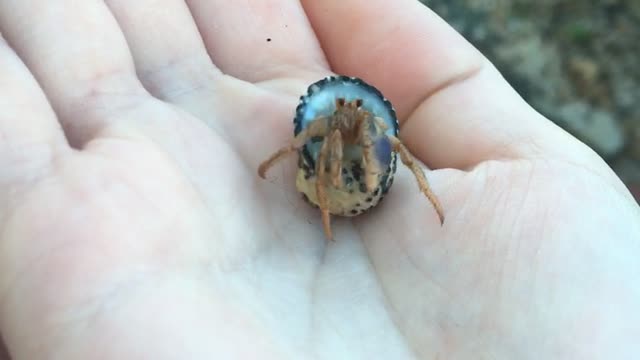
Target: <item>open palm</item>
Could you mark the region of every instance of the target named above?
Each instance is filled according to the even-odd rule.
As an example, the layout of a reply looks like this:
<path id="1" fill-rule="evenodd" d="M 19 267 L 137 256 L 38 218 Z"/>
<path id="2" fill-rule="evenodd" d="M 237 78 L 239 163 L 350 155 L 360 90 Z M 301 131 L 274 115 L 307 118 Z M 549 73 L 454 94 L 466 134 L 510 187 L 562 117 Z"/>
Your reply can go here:
<path id="1" fill-rule="evenodd" d="M 625 187 L 595 154 L 528 107 L 480 54 L 426 8 L 412 0 L 395 1 L 392 8 L 384 0 L 264 1 L 22 1 L 0 0 L 0 31 L 11 47 L 0 43 L 0 329 L 14 359 L 87 359 L 330 358 L 423 359 L 628 358 L 638 353 L 640 288 L 639 211 Z M 294 185 L 295 159 L 273 168 L 266 182 L 257 176 L 258 163 L 291 139 L 293 110 L 308 84 L 333 73 L 358 76 L 378 87 L 395 105 L 402 125 L 401 137 L 417 158 L 435 170 L 426 173 L 446 212 L 443 227 L 407 169 L 401 167 L 392 191 L 374 211 L 353 220 L 333 219 L 335 243 L 325 241 L 318 212 L 303 202 Z"/>

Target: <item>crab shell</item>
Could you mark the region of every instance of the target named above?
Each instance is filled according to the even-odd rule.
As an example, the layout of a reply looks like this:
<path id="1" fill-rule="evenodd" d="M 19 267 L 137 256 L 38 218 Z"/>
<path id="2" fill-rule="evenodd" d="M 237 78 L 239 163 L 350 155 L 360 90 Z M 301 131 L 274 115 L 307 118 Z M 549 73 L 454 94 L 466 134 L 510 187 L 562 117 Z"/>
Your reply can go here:
<path id="1" fill-rule="evenodd" d="M 376 139 L 374 143 L 377 159 L 382 166 L 386 168 L 378 178 L 378 185 L 373 191 L 368 192 L 365 185 L 364 168 L 362 161 L 362 148 L 358 145 L 345 145 L 342 169 L 342 186 L 334 187 L 328 181 L 327 194 L 330 214 L 341 216 L 356 216 L 376 206 L 388 192 L 393 182 L 396 166 L 397 157 L 389 141 L 384 135 Z M 312 121 L 321 116 L 331 116 L 335 111 L 335 99 L 344 98 L 347 102 L 357 99 L 363 99 L 362 108 L 382 119 L 387 126 L 386 134 L 397 136 L 399 127 L 395 111 L 390 103 L 377 89 L 358 78 L 342 76 L 332 76 L 321 80 L 309 86 L 307 94 L 301 97 L 294 120 L 294 136 L 308 126 Z M 313 138 L 299 151 L 298 170 L 296 180 L 296 187 L 303 195 L 304 199 L 312 205 L 318 208 L 318 201 L 315 188 L 316 180 L 315 165 L 324 138 Z"/>

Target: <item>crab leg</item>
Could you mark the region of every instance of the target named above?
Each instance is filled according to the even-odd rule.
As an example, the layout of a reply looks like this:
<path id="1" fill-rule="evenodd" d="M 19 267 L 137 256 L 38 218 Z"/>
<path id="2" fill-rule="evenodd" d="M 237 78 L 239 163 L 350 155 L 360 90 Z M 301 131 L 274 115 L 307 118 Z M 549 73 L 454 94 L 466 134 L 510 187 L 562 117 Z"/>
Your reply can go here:
<path id="1" fill-rule="evenodd" d="M 258 172 L 259 176 L 264 179 L 267 171 L 271 167 L 276 163 L 284 158 L 289 154 L 302 148 L 310 138 L 317 136 L 324 136 L 328 131 L 328 118 L 324 117 L 315 120 L 309 124 L 309 126 L 298 134 L 289 145 L 280 149 L 259 165 Z"/>
<path id="2" fill-rule="evenodd" d="M 398 152 L 402 161 L 413 173 L 418 183 L 419 188 L 428 199 L 434 207 L 442 225 L 444 222 L 444 217 L 443 210 L 436 196 L 431 190 L 422 170 L 418 165 L 408 150 L 400 140 L 393 136 L 388 136 L 389 139 L 393 147 L 394 151 Z"/>
<path id="3" fill-rule="evenodd" d="M 342 136 L 340 130 L 336 129 L 332 133 L 329 140 L 330 144 L 330 166 L 332 183 L 334 187 L 340 187 L 342 180 L 342 171 L 343 149 L 343 143 Z"/>
<path id="4" fill-rule="evenodd" d="M 329 149 L 329 139 L 324 139 L 316 164 L 316 172 L 317 176 L 316 181 L 316 194 L 321 212 L 323 227 L 327 240 L 334 240 L 332 234 L 330 222 L 329 206 L 326 191 L 327 184 L 326 177 L 326 162 Z"/>
<path id="5" fill-rule="evenodd" d="M 359 136 L 363 150 L 363 159 L 365 174 L 365 183 L 367 191 L 373 191 L 378 185 L 378 176 L 382 171 L 378 162 L 375 156 L 375 149 L 374 144 L 370 130 L 370 126 L 374 125 L 373 118 L 367 117 L 362 120 L 359 129 Z"/>

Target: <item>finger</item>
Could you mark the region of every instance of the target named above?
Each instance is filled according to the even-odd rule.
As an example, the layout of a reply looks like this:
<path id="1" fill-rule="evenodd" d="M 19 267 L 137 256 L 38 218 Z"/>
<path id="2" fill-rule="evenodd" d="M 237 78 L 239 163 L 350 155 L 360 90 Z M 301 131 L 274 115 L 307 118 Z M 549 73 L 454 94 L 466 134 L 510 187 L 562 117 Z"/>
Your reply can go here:
<path id="1" fill-rule="evenodd" d="M 146 88 L 157 97 L 168 100 L 199 87 L 204 83 L 213 84 L 212 77 L 220 73 L 210 59 L 192 16 L 185 2 L 181 0 L 141 0 L 137 1 L 121 0 L 106 0 L 107 4 L 116 18 L 125 36 L 134 60 L 138 76 Z"/>
<path id="2" fill-rule="evenodd" d="M 0 39 L 0 84 L 0 143 L 6 151 L 21 144 L 33 144 L 42 143 L 59 146 L 66 142 L 61 129 L 45 96 L 38 84 L 24 64 L 1 36 Z M 5 154 L 3 150 L 0 154 Z"/>
<path id="3" fill-rule="evenodd" d="M 432 167 L 448 167 L 465 168 L 489 159 L 536 156 L 543 152 L 564 156 L 578 149 L 578 143 L 558 128 L 532 110 L 515 92 L 485 58 L 452 28 L 427 8 L 415 0 L 397 0 L 392 7 L 385 0 L 332 0 L 324 1 L 302 0 L 303 4 L 334 72 L 361 77 L 380 89 L 396 107 L 402 126 L 402 138 L 417 157 Z M 568 150 L 567 143 L 576 145 Z M 345 41 L 345 34 L 349 34 L 349 40 Z"/>
<path id="4" fill-rule="evenodd" d="M 14 182 L 32 174 L 45 166 L 57 152 L 66 147 L 66 140 L 58 122 L 44 94 L 35 80 L 22 62 L 4 40 L 0 36 L 0 190 L 0 205 L 5 206 L 7 202 L 3 195 L 6 191 L 5 186 L 11 186 Z"/>
<path id="5" fill-rule="evenodd" d="M 122 33 L 103 1 L 93 0 L 82 1 L 66 0 L 55 1 L 39 0 L 23 1 L 0 1 L 0 30 L 29 68 L 43 88 L 68 135 L 69 142 L 76 147 L 96 135 L 105 124 L 105 113 L 127 106 L 130 95 L 141 94 L 144 90 L 136 78 L 133 64 Z"/>
<path id="6" fill-rule="evenodd" d="M 22 190 L 31 186 L 34 181 L 42 179 L 43 174 L 49 169 L 57 155 L 68 147 L 62 130 L 42 90 L 24 64 L 0 35 L 0 224 L 6 224 L 11 209 L 21 204 Z M 0 334 L 0 360 L 11 360 L 1 333 Z M 0 238 L 0 244 L 5 239 Z"/>
<path id="7" fill-rule="evenodd" d="M 229 1 L 223 0 L 187 0 L 189 6 L 204 39 L 207 49 L 214 62 L 223 72 L 250 82 L 259 82 L 284 77 L 315 77 L 314 71 L 325 73 L 328 67 L 322 52 L 299 1 L 289 0 L 264 1 L 258 0 Z"/>
<path id="8" fill-rule="evenodd" d="M 51 166 L 57 156 L 65 150 L 69 150 L 66 138 L 45 95 L 23 62 L 0 36 L 0 224 L 6 224 L 10 211 L 21 204 L 24 198 L 20 196 L 25 188 L 29 188 L 35 181 L 40 180 Z M 0 333 L 0 360 L 11 360 L 2 335 Z M 4 243 L 4 239 L 0 237 L 0 243 Z"/>

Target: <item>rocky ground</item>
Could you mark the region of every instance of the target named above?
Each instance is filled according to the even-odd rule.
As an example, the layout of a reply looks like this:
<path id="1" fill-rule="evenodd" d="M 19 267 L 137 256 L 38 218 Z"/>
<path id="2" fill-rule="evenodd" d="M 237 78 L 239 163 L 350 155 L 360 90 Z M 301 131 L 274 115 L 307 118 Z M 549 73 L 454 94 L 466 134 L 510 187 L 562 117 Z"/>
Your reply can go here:
<path id="1" fill-rule="evenodd" d="M 605 158 L 636 196 L 640 200 L 640 65 L 640 0 L 605 0 L 591 1 L 557 0 L 421 0 L 453 26 L 486 55 L 501 71 L 506 78 L 532 106 L 590 146 Z"/>

